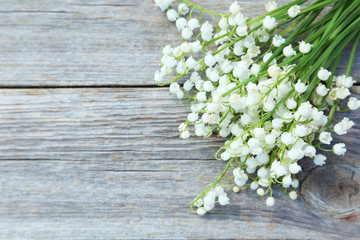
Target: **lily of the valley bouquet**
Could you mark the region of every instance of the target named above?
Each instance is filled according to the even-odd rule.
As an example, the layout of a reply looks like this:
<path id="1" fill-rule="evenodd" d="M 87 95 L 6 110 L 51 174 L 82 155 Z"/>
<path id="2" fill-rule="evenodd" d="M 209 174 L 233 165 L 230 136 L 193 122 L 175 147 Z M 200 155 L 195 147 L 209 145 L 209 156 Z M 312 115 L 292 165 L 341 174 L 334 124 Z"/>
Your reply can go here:
<path id="1" fill-rule="evenodd" d="M 334 125 L 331 121 L 336 111 L 357 110 L 360 106 L 360 100 L 350 96 L 350 89 L 355 82 L 350 75 L 360 35 L 360 1 L 348 0 L 296 0 L 283 6 L 277 6 L 277 2 L 270 2 L 265 5 L 267 13 L 252 19 L 247 18 L 238 2 L 231 3 L 228 14 L 215 13 L 188 0 L 173 1 L 169 0 L 155 0 L 155 4 L 165 12 L 168 19 L 175 23 L 182 38 L 178 46 L 164 46 L 162 54 L 161 69 L 155 73 L 155 81 L 160 85 L 170 84 L 170 92 L 186 103 L 191 111 L 186 121 L 179 126 L 180 137 L 185 139 L 191 136 L 208 137 L 213 134 L 226 139 L 224 145 L 215 153 L 215 158 L 226 162 L 226 167 L 215 181 L 204 188 L 202 192 L 190 205 L 200 216 L 213 209 L 216 203 L 226 206 L 230 201 L 224 190 L 223 180 L 232 181 L 229 186 L 235 192 L 248 188 L 255 191 L 261 196 L 267 196 L 265 205 L 272 206 L 275 202 L 272 193 L 274 187 L 281 187 L 291 200 L 295 200 L 297 196 L 296 189 L 300 184 L 295 175 L 303 169 L 297 162 L 305 157 L 313 160 L 316 165 L 323 165 L 327 158 L 317 150 L 330 151 L 337 155 L 344 155 L 346 151 L 344 143 L 331 144 L 333 134 L 344 135 L 355 123 L 347 118 Z M 353 46 L 348 62 L 346 74 L 334 76 L 343 50 L 348 44 Z M 214 15 L 218 20 L 214 23 L 201 20 L 204 14 Z M 347 109 L 340 109 L 339 101 L 347 101 Z M 224 175 L 231 170 L 231 178 Z"/>

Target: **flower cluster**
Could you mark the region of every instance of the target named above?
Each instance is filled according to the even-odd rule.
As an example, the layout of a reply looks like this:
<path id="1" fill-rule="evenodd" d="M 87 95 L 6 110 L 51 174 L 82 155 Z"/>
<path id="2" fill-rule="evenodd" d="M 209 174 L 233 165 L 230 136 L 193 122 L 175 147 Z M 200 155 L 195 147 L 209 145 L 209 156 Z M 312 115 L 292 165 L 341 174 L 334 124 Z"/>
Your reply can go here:
<path id="1" fill-rule="evenodd" d="M 214 207 L 216 202 L 216 198 L 218 198 L 218 203 L 223 206 L 229 204 L 229 199 L 227 196 L 227 194 L 221 186 L 216 186 L 216 187 L 207 192 L 204 198 L 194 200 L 194 205 L 198 206 L 197 213 L 197 214 L 202 215 L 203 215 L 208 211 L 212 210 Z"/>
<path id="2" fill-rule="evenodd" d="M 278 9 L 276 2 L 268 2 L 265 7 L 268 14 L 252 19 L 246 18 L 236 0 L 229 8 L 230 13 L 225 15 L 212 12 L 186 0 L 179 2 L 177 10 L 170 8 L 172 1 L 163 1 L 159 0 L 155 3 L 166 13 L 169 20 L 174 22 L 182 37 L 182 43 L 178 46 L 165 46 L 161 60 L 162 65 L 161 70 L 155 73 L 155 81 L 159 84 L 170 84 L 170 92 L 183 101 L 187 102 L 191 111 L 186 121 L 179 126 L 180 137 L 185 139 L 191 136 L 208 137 L 213 134 L 228 139 L 215 155 L 218 160 L 227 161 L 226 168 L 217 180 L 203 191 L 191 204 L 197 207 L 197 214 L 203 215 L 215 206 L 216 200 L 221 205 L 229 204 L 229 199 L 220 184 L 229 168 L 233 169 L 231 178 L 234 193 L 248 187 L 261 196 L 268 195 L 265 205 L 272 206 L 275 202 L 272 193 L 272 187 L 281 186 L 293 201 L 297 198 L 296 188 L 300 185 L 296 176 L 302 169 L 298 162 L 305 157 L 313 160 L 315 165 L 323 165 L 327 158 L 319 150 L 331 151 L 339 156 L 346 153 L 345 143 L 337 143 L 332 148 L 324 147 L 331 145 L 333 134 L 344 135 L 355 123 L 347 118 L 332 127 L 331 121 L 339 101 L 349 97 L 351 88 L 355 81 L 349 76 L 349 70 L 346 75 L 334 76 L 337 62 L 337 55 L 331 55 L 331 50 L 337 48 L 340 40 L 348 41 L 360 31 L 344 26 L 339 32 L 339 37 L 332 36 L 327 30 L 328 25 L 311 23 L 326 5 L 316 2 L 305 9 L 299 6 L 307 0 L 297 0 Z M 201 24 L 201 18 L 193 18 L 194 9 L 220 17 L 215 27 L 207 21 Z M 351 96 L 348 100 L 348 109 L 355 110 L 360 107 L 360 101 Z M 280 26 L 293 21 L 298 25 L 298 29 L 287 28 L 281 31 Z M 304 40 L 299 42 L 295 40 L 307 36 Z M 322 34 L 308 34 L 312 32 L 319 32 Z M 352 62 L 348 63 L 351 71 Z M 185 18 L 190 13 L 189 20 Z"/>

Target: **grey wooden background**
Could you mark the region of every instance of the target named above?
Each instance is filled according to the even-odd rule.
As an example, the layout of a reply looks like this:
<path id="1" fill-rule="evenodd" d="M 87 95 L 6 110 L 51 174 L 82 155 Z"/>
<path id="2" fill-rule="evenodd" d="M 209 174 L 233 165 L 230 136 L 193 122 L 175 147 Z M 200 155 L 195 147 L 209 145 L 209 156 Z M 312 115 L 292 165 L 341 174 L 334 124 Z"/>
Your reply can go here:
<path id="1" fill-rule="evenodd" d="M 184 105 L 168 93 L 167 88 L 156 87 L 153 82 L 153 74 L 158 68 L 163 45 L 179 43 L 179 35 L 174 25 L 167 21 L 165 14 L 155 7 L 151 0 L 101 0 L 91 1 L 69 0 L 0 1 L 0 239 L 99 239 L 240 238 L 357 239 L 360 234 L 360 224 L 357 216 L 360 204 L 359 141 L 360 128 L 357 124 L 347 135 L 335 140 L 347 143 L 348 151 L 345 157 L 330 157 L 328 166 L 313 170 L 314 166 L 304 161 L 304 170 L 299 177 L 303 182 L 298 201 L 291 201 L 280 191 L 275 191 L 276 205 L 272 208 L 266 207 L 263 199 L 248 191 L 230 195 L 231 205 L 216 208 L 204 217 L 197 216 L 188 210 L 188 204 L 201 190 L 203 186 L 213 181 L 223 168 L 225 163 L 213 160 L 213 154 L 224 141 L 214 138 L 205 140 L 198 138 L 183 140 L 178 138 L 177 126 L 188 113 Z M 265 1 L 239 1 L 250 17 L 263 12 Z M 232 1 L 198 0 L 198 4 L 224 13 Z M 337 120 L 347 115 L 360 125 L 360 116 L 358 112 L 337 115 Z M 358 80 L 360 76 L 360 58 L 358 54 L 352 75 Z M 339 73 L 347 67 L 343 60 Z M 360 86 L 352 89 L 360 96 Z M 280 5 L 290 1 L 281 0 Z M 349 48 L 344 55 L 349 56 Z"/>

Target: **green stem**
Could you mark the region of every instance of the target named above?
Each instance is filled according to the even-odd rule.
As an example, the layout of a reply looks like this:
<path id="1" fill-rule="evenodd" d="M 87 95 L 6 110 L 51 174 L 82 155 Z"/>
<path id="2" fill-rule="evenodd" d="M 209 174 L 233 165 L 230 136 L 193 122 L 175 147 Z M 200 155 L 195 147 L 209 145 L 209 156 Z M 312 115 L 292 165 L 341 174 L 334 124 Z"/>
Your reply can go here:
<path id="1" fill-rule="evenodd" d="M 204 8 L 196 4 L 195 4 L 188 0 L 184 0 L 182 1 L 190 5 L 199 10 L 207 13 L 213 15 L 223 17 L 221 16 L 226 16 L 226 15 L 214 12 Z"/>
<path id="2" fill-rule="evenodd" d="M 354 60 L 357 50 L 358 45 L 360 38 L 360 33 L 359 33 L 356 38 L 354 44 L 349 58 L 348 65 L 346 73 L 346 76 L 350 76 L 352 69 Z"/>
<path id="3" fill-rule="evenodd" d="M 326 128 L 328 129 L 330 125 L 331 121 L 333 117 L 339 101 L 339 99 L 337 99 L 334 103 L 330 111 L 328 118 L 328 123 L 327 121 Z"/>
<path id="4" fill-rule="evenodd" d="M 205 191 L 193 201 L 190 204 L 191 209 L 195 202 L 196 202 L 205 195 L 213 188 L 217 185 L 226 173 L 230 167 L 232 162 L 235 159 L 230 159 L 227 163 L 227 164 L 225 168 L 221 174 L 217 179 L 216 181 L 211 184 L 209 188 Z"/>

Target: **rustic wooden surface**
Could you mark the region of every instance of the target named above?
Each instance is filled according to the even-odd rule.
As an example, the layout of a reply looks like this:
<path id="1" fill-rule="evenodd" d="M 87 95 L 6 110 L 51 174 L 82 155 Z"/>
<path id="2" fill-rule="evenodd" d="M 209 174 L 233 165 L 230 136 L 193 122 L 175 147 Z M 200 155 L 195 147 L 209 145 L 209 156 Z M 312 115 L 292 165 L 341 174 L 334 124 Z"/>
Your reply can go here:
<path id="1" fill-rule="evenodd" d="M 72 0 L 38 0 L 34 1 L 20 0 L 13 1 L 0 1 L 0 64 L 1 79 L 0 86 L 16 86 L 24 87 L 35 86 L 129 86 L 150 85 L 155 86 L 153 79 L 154 70 L 158 69 L 162 48 L 167 44 L 180 44 L 179 34 L 174 25 L 167 20 L 165 14 L 155 7 L 151 0 L 94 0 L 90 1 Z M 252 17 L 264 12 L 264 0 L 239 1 L 245 10 L 248 17 Z M 197 4 L 225 13 L 233 0 L 220 1 L 210 0 L 198 0 Z M 360 79 L 360 56 L 356 56 L 354 78 Z M 289 2 L 289 0 L 280 0 L 279 5 Z M 349 55 L 350 49 L 346 50 L 344 55 Z"/>
<path id="2" fill-rule="evenodd" d="M 272 208 L 266 207 L 263 199 L 248 191 L 230 195 L 231 205 L 216 208 L 203 218 L 189 212 L 188 204 L 204 186 L 214 180 L 224 166 L 223 162 L 213 160 L 213 154 L 224 141 L 214 138 L 205 140 L 198 138 L 183 140 L 178 138 L 177 126 L 188 112 L 184 105 L 168 93 L 167 89 L 154 86 L 152 76 L 158 67 L 161 48 L 167 44 L 177 42 L 179 37 L 175 28 L 150 0 L 82 1 L 19 0 L 0 2 L 0 212 L 0 239 L 68 239 L 231 238 L 357 239 L 360 234 L 358 215 L 360 206 L 359 179 L 360 129 L 358 124 L 346 135 L 334 140 L 347 143 L 348 151 L 345 157 L 332 156 L 327 167 L 314 169 L 314 165 L 304 162 L 305 170 L 299 175 L 303 182 L 300 197 L 296 202 L 290 200 L 280 191 L 275 191 L 276 205 Z M 196 2 L 209 8 L 225 12 L 232 1 L 201 0 Z M 264 1 L 240 1 L 250 17 L 263 10 Z M 360 125 L 359 111 L 336 116 L 336 121 L 347 115 Z M 356 61 L 353 76 L 360 79 L 360 61 Z M 343 60 L 340 71 L 344 70 L 347 64 Z M 359 98 L 360 87 L 353 88 Z M 329 173 L 335 175 L 336 180 L 329 178 Z"/>

